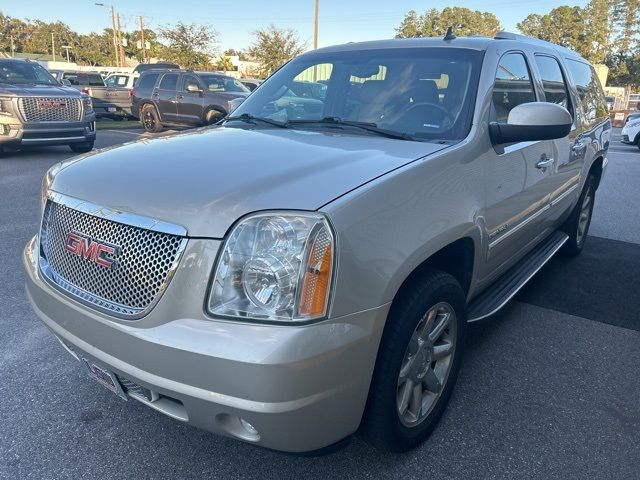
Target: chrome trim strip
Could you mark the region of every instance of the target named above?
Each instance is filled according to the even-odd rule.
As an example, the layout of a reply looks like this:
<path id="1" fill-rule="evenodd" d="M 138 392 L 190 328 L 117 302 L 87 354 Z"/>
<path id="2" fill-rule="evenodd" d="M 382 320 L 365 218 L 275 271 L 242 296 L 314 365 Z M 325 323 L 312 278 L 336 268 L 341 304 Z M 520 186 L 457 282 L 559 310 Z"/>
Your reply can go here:
<path id="1" fill-rule="evenodd" d="M 95 204 L 53 191 L 49 190 L 46 196 L 52 201 L 66 206 L 69 208 L 94 216 L 106 219 L 115 222 L 143 229 L 177 236 L 186 237 L 188 233 L 186 228 L 180 225 L 175 224 L 162 221 L 149 217 L 143 216 L 106 207 Z"/>
<path id="2" fill-rule="evenodd" d="M 509 295 L 506 297 L 502 303 L 489 313 L 476 318 L 469 319 L 466 323 L 473 323 L 488 317 L 494 314 L 504 307 L 534 276 L 538 273 L 540 269 L 548 263 L 548 262 L 566 242 L 569 237 L 565 235 L 565 238 L 554 247 L 548 255 L 544 262 L 543 262 L 529 275 L 527 277 L 522 284 Z"/>
<path id="3" fill-rule="evenodd" d="M 507 238 L 511 235 L 518 231 L 539 216 L 550 208 L 550 204 L 547 204 L 541 208 L 531 215 L 519 223 L 510 230 L 507 230 L 504 234 L 493 241 L 489 245 L 489 250 L 491 249 Z"/>
<path id="4" fill-rule="evenodd" d="M 27 139 L 22 138 L 21 143 L 44 143 L 54 141 L 80 140 L 86 140 L 85 136 L 65 137 L 51 137 L 47 138 Z"/>
<path id="5" fill-rule="evenodd" d="M 504 152 L 503 154 L 511 153 L 528 147 L 535 144 L 540 143 L 540 141 L 528 141 L 524 142 L 520 142 L 504 147 Z"/>
<path id="6" fill-rule="evenodd" d="M 557 205 L 557 204 L 578 188 L 578 184 L 575 184 L 566 190 L 560 195 L 553 200 L 551 201 L 550 205 L 553 206 Z"/>

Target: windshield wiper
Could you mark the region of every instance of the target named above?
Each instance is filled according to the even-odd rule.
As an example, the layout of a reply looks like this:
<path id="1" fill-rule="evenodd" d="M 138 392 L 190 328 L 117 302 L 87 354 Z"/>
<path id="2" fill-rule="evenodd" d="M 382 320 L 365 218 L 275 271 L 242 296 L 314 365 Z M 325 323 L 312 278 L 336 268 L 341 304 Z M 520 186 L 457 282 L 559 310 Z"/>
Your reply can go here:
<path id="1" fill-rule="evenodd" d="M 267 118 L 257 117 L 247 113 L 245 113 L 238 116 L 233 116 L 225 118 L 224 122 L 232 121 L 236 120 L 254 124 L 257 122 L 261 122 L 264 123 L 281 128 L 287 128 L 287 124 L 282 122 L 275 121 Z"/>
<path id="2" fill-rule="evenodd" d="M 287 122 L 287 125 L 310 124 L 316 124 L 340 127 L 344 126 L 357 128 L 383 136 L 390 138 L 415 141 L 416 139 L 412 136 L 405 133 L 379 128 L 376 123 L 370 122 L 364 122 L 343 120 L 338 117 L 333 117 L 331 116 L 320 119 L 311 119 L 291 120 Z"/>

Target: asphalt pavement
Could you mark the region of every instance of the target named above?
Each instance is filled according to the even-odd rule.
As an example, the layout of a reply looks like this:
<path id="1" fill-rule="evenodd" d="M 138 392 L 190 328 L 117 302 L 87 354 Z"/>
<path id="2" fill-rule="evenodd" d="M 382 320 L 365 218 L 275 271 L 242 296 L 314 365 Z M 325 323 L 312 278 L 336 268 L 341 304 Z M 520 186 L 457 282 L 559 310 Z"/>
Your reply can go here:
<path id="1" fill-rule="evenodd" d="M 609 156 L 609 169 L 598 192 L 591 233 L 582 256 L 574 259 L 554 258 L 502 313 L 470 328 L 466 355 L 449 408 L 432 436 L 419 448 L 403 455 L 379 454 L 356 436 L 335 452 L 316 457 L 294 456 L 261 449 L 189 427 L 164 416 L 135 401 L 124 402 L 90 379 L 38 320 L 26 300 L 20 255 L 24 245 L 38 229 L 38 201 L 41 177 L 49 166 L 72 155 L 66 147 L 36 148 L 0 158 L 0 376 L 0 479 L 199 478 L 272 478 L 276 479 L 351 478 L 608 478 L 640 479 L 640 223 L 640 149 L 620 144 L 616 135 Z M 104 147 L 148 136 L 140 130 L 99 130 L 96 146 Z"/>

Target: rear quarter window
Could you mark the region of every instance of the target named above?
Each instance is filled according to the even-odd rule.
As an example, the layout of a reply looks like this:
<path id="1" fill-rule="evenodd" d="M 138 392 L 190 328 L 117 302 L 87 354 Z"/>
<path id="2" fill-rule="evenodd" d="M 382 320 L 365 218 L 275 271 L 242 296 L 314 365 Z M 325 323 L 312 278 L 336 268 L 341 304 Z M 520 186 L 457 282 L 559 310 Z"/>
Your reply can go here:
<path id="1" fill-rule="evenodd" d="M 159 74 L 147 74 L 149 75 L 144 75 L 139 78 L 136 85 L 136 88 L 141 89 L 153 89 L 158 78 Z"/>

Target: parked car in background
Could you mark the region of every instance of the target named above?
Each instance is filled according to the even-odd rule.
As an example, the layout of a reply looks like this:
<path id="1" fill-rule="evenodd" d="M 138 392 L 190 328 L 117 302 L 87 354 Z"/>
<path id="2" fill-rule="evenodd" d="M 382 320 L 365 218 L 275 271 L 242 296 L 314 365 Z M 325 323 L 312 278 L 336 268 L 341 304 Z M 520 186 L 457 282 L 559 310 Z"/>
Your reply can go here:
<path id="1" fill-rule="evenodd" d="M 640 112 L 636 112 L 629 114 L 625 119 L 625 124 L 631 121 L 638 119 L 640 119 Z"/>
<path id="2" fill-rule="evenodd" d="M 231 77 L 213 73 L 182 70 L 149 70 L 142 73 L 132 93 L 132 114 L 139 118 L 146 131 L 159 132 L 166 126 L 200 126 L 216 123 L 237 105 L 231 102 L 235 99 L 244 99 L 250 92 L 242 83 Z"/>
<path id="3" fill-rule="evenodd" d="M 73 88 L 61 85 L 47 70 L 34 61 L 17 59 L 0 59 L 0 152 L 5 148 L 18 148 L 31 145 L 67 145 L 75 152 L 86 152 L 93 149 L 95 138 L 95 115 L 90 97 Z"/>
<path id="4" fill-rule="evenodd" d="M 622 138 L 622 143 L 639 146 L 637 147 L 640 148 L 640 113 L 632 116 L 629 116 L 628 120 L 623 127 L 621 132 Z"/>
<path id="5" fill-rule="evenodd" d="M 258 86 L 264 82 L 264 80 L 251 78 L 243 78 L 239 81 L 251 91 L 254 91 Z"/>
<path id="6" fill-rule="evenodd" d="M 96 113 L 96 118 L 110 118 L 116 120 L 121 120 L 132 116 L 131 107 L 131 95 L 130 88 L 124 88 L 107 86 L 101 75 L 97 72 L 71 71 L 63 71 L 59 74 L 62 81 L 69 81 L 71 86 L 90 96 L 93 102 L 93 107 Z"/>
<path id="7" fill-rule="evenodd" d="M 615 105 L 615 97 L 611 96 L 605 96 L 605 99 L 607 107 L 609 110 L 613 110 L 613 109 Z"/>
<path id="8" fill-rule="evenodd" d="M 580 254 L 586 242 L 597 191 L 606 168 L 612 126 L 595 68 L 575 52 L 546 42 L 503 32 L 494 37 L 413 38 L 349 44 L 313 50 L 292 60 L 272 75 L 217 127 L 132 143 L 51 168 L 44 181 L 41 228 L 24 249 L 27 290 L 36 313 L 91 377 L 122 398 L 136 400 L 175 419 L 256 445 L 288 452 L 325 448 L 360 429 L 367 440 L 381 449 L 401 451 L 415 447 L 434 430 L 451 397 L 463 357 L 467 324 L 495 314 L 560 250 L 571 257 Z M 203 123 L 213 101 L 226 105 L 217 95 L 247 95 L 228 78 L 186 71 L 143 73 L 135 90 L 148 80 L 140 108 L 154 113 L 155 126 L 170 114 L 173 121 Z M 298 78 L 329 65 L 325 92 L 315 99 L 292 95 Z M 498 362 L 483 374 L 490 380 L 503 367 Z M 66 379 L 60 386 L 61 396 L 69 393 Z M 458 411 L 458 418 L 476 414 Z"/>
<path id="9" fill-rule="evenodd" d="M 105 85 L 108 87 L 117 88 L 123 88 L 132 89 L 135 85 L 135 83 L 139 77 L 139 74 L 119 73 L 114 73 L 107 76 L 104 80 Z"/>
<path id="10" fill-rule="evenodd" d="M 174 63 L 170 62 L 159 62 L 157 63 L 141 63 L 136 66 L 133 71 L 134 74 L 139 74 L 146 71 L 151 70 L 176 69 L 180 69 L 180 66 Z"/>

